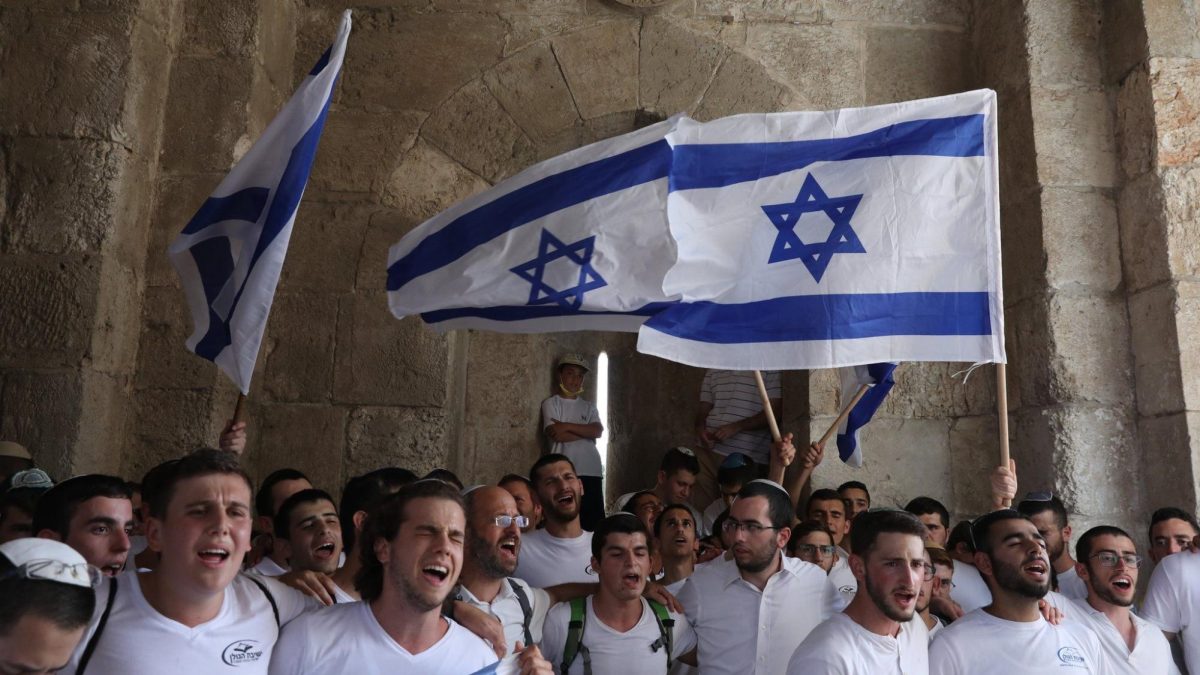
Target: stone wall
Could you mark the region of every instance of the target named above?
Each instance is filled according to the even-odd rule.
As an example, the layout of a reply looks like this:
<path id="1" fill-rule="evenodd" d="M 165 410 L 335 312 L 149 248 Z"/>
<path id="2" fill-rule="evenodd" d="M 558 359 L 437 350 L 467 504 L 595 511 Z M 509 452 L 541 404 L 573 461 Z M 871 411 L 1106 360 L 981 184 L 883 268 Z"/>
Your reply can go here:
<path id="1" fill-rule="evenodd" d="M 526 468 L 542 450 L 538 403 L 553 392 L 553 361 L 565 351 L 610 355 L 610 495 L 644 486 L 666 447 L 689 442 L 701 371 L 637 354 L 630 334 L 516 336 L 462 331 L 438 335 L 413 318 L 397 321 L 387 312 L 383 280 L 387 247 L 426 218 L 541 159 L 683 112 L 703 120 L 735 113 L 866 105 L 989 87 L 999 93 L 1004 270 L 1013 451 L 1023 488 L 1052 488 L 1068 501 L 1080 526 L 1102 521 L 1132 526 L 1165 502 L 1196 507 L 1197 316 L 1195 217 L 1199 48 L 1192 0 L 902 0 L 682 0 L 659 3 L 576 0 L 369 0 L 357 3 L 345 67 L 297 224 L 249 399 L 250 467 L 257 476 L 283 464 L 297 466 L 335 490 L 348 476 L 383 465 L 448 466 L 472 483 Z M 30 95 L 0 104 L 0 435 L 25 442 L 55 474 L 101 469 L 136 476 L 160 460 L 216 439 L 237 394 L 217 369 L 182 349 L 190 327 L 165 247 L 268 121 L 328 43 L 344 4 L 320 0 L 141 0 L 43 3 L 20 0 L 0 7 L 0 90 Z M 856 472 L 830 458 L 816 473 L 820 486 L 856 477 L 873 486 L 877 504 L 898 504 L 921 492 L 938 498 L 964 517 L 987 508 L 986 475 L 997 457 L 994 368 L 952 378 L 968 364 L 904 364 L 892 396 L 862 438 L 868 461 Z M 786 373 L 782 424 L 802 441 L 820 436 L 840 407 L 833 372 Z"/>

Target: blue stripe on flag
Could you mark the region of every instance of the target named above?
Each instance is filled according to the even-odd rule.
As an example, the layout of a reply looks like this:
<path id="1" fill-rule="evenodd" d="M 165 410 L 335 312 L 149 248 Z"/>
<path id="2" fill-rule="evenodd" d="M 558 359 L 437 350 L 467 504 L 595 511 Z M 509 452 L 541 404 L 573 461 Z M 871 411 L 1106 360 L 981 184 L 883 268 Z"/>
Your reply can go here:
<path id="1" fill-rule="evenodd" d="M 387 289 L 394 292 L 415 278 L 458 260 L 475 248 L 516 228 L 555 212 L 595 198 L 666 177 L 671 165 L 671 148 L 664 139 L 644 146 L 549 176 L 500 197 L 458 217 L 424 239 L 407 254 L 389 267 Z"/>
<path id="2" fill-rule="evenodd" d="M 308 74 L 310 77 L 318 75 L 326 66 L 329 61 L 333 47 L 331 46 L 325 50 L 312 69 Z"/>
<path id="3" fill-rule="evenodd" d="M 231 340 L 228 323 L 212 309 L 216 299 L 233 273 L 235 267 L 229 237 L 214 237 L 197 243 L 187 250 L 195 262 L 196 270 L 201 280 L 207 302 L 209 329 L 196 345 L 195 353 L 212 361 Z"/>
<path id="4" fill-rule="evenodd" d="M 674 162 L 670 175 L 670 191 L 720 187 L 753 180 L 803 168 L 816 162 L 910 155 L 958 157 L 984 156 L 985 115 L 972 115 L 902 122 L 859 135 L 842 138 L 760 143 L 684 144 L 674 147 Z"/>
<path id="5" fill-rule="evenodd" d="M 429 325 L 449 320 L 470 317 L 506 322 L 512 322 L 535 319 L 571 316 L 653 316 L 664 309 L 678 303 L 670 302 L 659 302 L 646 305 L 626 312 L 604 311 L 574 310 L 557 305 L 523 306 L 508 306 L 473 308 L 454 308 L 421 313 L 421 317 Z"/>
<path id="6" fill-rule="evenodd" d="M 850 463 L 858 447 L 857 431 L 869 422 L 894 385 L 893 373 L 898 364 L 887 362 L 867 365 L 868 374 L 874 383 L 847 415 L 845 432 L 837 434 L 836 441 L 840 459 L 844 462 Z M 857 459 L 856 464 L 861 467 L 861 454 Z"/>
<path id="7" fill-rule="evenodd" d="M 665 309 L 648 320 L 645 325 L 663 333 L 684 339 L 721 344 L 849 339 L 899 335 L 990 335 L 991 329 L 988 292 L 913 292 L 889 294 L 842 294 L 795 296 L 735 304 L 720 304 L 709 302 L 679 303 Z"/>
<path id="8" fill-rule="evenodd" d="M 269 188 L 257 187 L 249 187 L 224 197 L 209 197 L 181 232 L 184 234 L 194 234 L 215 223 L 230 220 L 239 220 L 253 223 L 258 221 L 270 193 Z"/>

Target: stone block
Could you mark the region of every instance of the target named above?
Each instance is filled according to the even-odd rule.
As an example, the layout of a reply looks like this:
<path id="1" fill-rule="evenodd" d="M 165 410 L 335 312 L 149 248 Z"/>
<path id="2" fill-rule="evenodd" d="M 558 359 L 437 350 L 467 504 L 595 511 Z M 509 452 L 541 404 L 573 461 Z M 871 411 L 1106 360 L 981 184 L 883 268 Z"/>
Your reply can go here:
<path id="1" fill-rule="evenodd" d="M 51 254 L 98 253 L 114 233 L 119 188 L 128 153 L 114 143 L 82 140 L 63 140 L 47 138 L 19 138 L 13 140 L 9 157 L 10 162 L 12 202 L 3 237 L 5 249 L 12 252 Z"/>
<path id="2" fill-rule="evenodd" d="M 1126 403 L 1133 383 L 1129 353 L 1127 312 L 1123 298 L 1108 296 L 1078 296 L 1056 293 L 1049 300 L 1048 317 L 1052 354 L 1048 366 L 1051 371 L 1050 394 L 1055 402 L 1084 402 L 1117 406 Z"/>
<path id="3" fill-rule="evenodd" d="M 81 400 L 82 406 L 78 420 L 79 437 L 70 452 L 69 476 L 90 473 L 120 474 L 126 442 L 134 420 L 128 401 L 129 397 L 128 377 L 120 376 L 115 377 L 104 373 L 84 370 L 82 374 Z"/>
<path id="4" fill-rule="evenodd" d="M 1180 336 L 1175 316 L 1176 292 L 1170 284 L 1160 284 L 1130 295 L 1128 301 L 1131 347 L 1133 357 L 1138 411 L 1142 416 L 1155 416 L 1185 410 L 1180 356 Z"/>
<path id="5" fill-rule="evenodd" d="M 232 400 L 222 402 L 220 415 L 214 411 L 214 395 L 212 389 L 189 390 L 183 389 L 144 389 L 136 391 L 132 399 L 134 424 L 122 466 L 124 475 L 140 477 L 148 470 L 159 463 L 182 455 L 201 447 L 211 447 L 219 441 L 211 429 L 219 416 L 223 422 L 232 410 Z"/>
<path id="6" fill-rule="evenodd" d="M 993 414 L 957 418 L 952 420 L 949 432 L 950 481 L 954 508 L 952 515 L 953 521 L 976 516 L 991 511 L 991 503 L 989 475 L 994 468 L 999 465 L 999 429 L 997 417 Z"/>
<path id="7" fill-rule="evenodd" d="M 1005 90 L 1014 91 L 1027 89 L 1029 68 L 1027 45 L 1027 29 L 1024 3 L 996 2 L 989 0 L 974 0 L 971 5 L 972 23 L 972 45 L 971 54 L 978 83 L 1001 92 Z M 1004 114 L 1005 105 L 1002 101 L 999 106 L 1000 114 Z M 1004 126 L 1002 122 L 1000 128 L 1003 134 Z"/>
<path id="8" fill-rule="evenodd" d="M 518 172 L 533 162 L 535 149 L 533 144 L 481 81 L 477 80 L 463 87 L 432 115 L 422 130 L 422 137 L 472 171 L 493 183 Z"/>
<path id="9" fill-rule="evenodd" d="M 609 21 L 574 33 L 552 39 L 553 48 L 580 116 L 587 119 L 610 113 L 634 109 L 638 106 L 638 20 Z"/>
<path id="10" fill-rule="evenodd" d="M 181 57 L 174 60 L 171 71 L 170 94 L 165 104 L 164 132 L 172 140 L 163 147 L 161 167 L 163 171 L 186 173 L 211 172 L 225 173 L 233 163 L 235 146 L 252 142 L 250 111 L 254 68 L 251 60 L 240 58 L 213 58 Z"/>
<path id="11" fill-rule="evenodd" d="M 1157 137 L 1156 160 L 1159 166 L 1169 167 L 1188 165 L 1200 158 L 1200 92 L 1195 84 L 1200 78 L 1200 58 L 1176 59 L 1151 58 L 1150 63 L 1150 84 L 1154 101 L 1155 128 Z"/>
<path id="12" fill-rule="evenodd" d="M 190 2 L 183 4 L 183 23 L 179 45 L 180 54 L 184 56 L 207 57 L 252 57 L 256 55 L 258 46 L 259 20 L 259 3 L 255 0 L 233 0 L 220 3 Z"/>
<path id="13" fill-rule="evenodd" d="M 145 253 L 145 276 L 147 286 L 178 285 L 178 276 L 169 259 L 167 251 L 171 244 L 219 184 L 224 175 L 215 173 L 160 176 L 157 182 L 158 189 L 148 234 L 148 249 Z"/>
<path id="14" fill-rule="evenodd" d="M 712 79 L 725 50 L 720 43 L 709 37 L 698 34 L 686 27 L 662 18 L 650 17 L 644 20 L 640 41 L 640 63 L 639 67 L 640 99 L 642 107 L 667 115 L 694 110 Z"/>
<path id="15" fill-rule="evenodd" d="M 330 293 L 305 293 L 285 292 L 276 294 L 260 360 L 265 360 L 263 391 L 272 401 L 317 403 L 329 400 L 333 389 L 333 373 L 336 331 L 338 318 L 338 295 Z"/>
<path id="16" fill-rule="evenodd" d="M 697 0 L 695 13 L 701 16 L 713 16 L 723 18 L 731 22 L 744 20 L 763 21 L 786 21 L 800 23 L 816 22 L 825 19 L 825 3 L 819 0 L 725 0 Z"/>
<path id="17" fill-rule="evenodd" d="M 1145 0 L 1141 3 L 1151 56 L 1183 57 L 1200 58 L 1200 15 L 1193 0 Z"/>
<path id="18" fill-rule="evenodd" d="M 297 3 L 284 2 L 259 3 L 257 47 L 258 56 L 267 77 L 276 90 L 290 93 L 293 88 L 292 76 L 296 54 L 298 13 Z M 332 21 L 327 27 L 327 42 L 331 45 L 338 23 Z"/>
<path id="19" fill-rule="evenodd" d="M 477 483 L 494 484 L 505 474 L 515 472 L 524 475 L 542 453 L 536 434 L 530 430 L 521 433 L 505 424 L 485 424 L 470 425 L 470 432 L 459 456 L 455 458 L 460 477 Z M 642 476 L 653 475 L 644 472 Z"/>
<path id="20" fill-rule="evenodd" d="M 6 371 L 0 437 L 16 439 L 28 448 L 39 466 L 43 467 L 57 481 L 70 475 L 71 453 L 79 441 L 80 428 L 79 422 L 85 403 L 83 399 L 83 374 L 76 370 L 41 370 L 35 371 L 14 369 Z"/>
<path id="21" fill-rule="evenodd" d="M 1043 219 L 1038 189 L 1015 190 L 1006 192 L 1001 182 L 1001 238 L 1004 296 L 1007 303 L 1019 303 L 1041 294 L 1045 288 L 1048 263 L 1043 234 Z"/>
<path id="22" fill-rule="evenodd" d="M 1017 304 L 1006 306 L 1005 321 L 1007 330 L 1006 351 L 1010 361 L 1008 366 L 1010 410 L 1022 406 L 1046 406 L 1054 403 L 1051 393 L 1051 365 L 1055 357 L 1050 339 L 1048 301 L 1041 297 L 1035 297 Z"/>
<path id="23" fill-rule="evenodd" d="M 863 74 L 864 66 L 859 29 L 853 25 L 795 25 L 780 23 L 763 23 L 748 25 L 745 52 L 765 68 L 770 80 L 764 81 L 757 68 L 747 68 L 744 73 L 747 77 L 743 85 L 751 92 L 760 87 L 770 91 L 770 84 L 778 83 L 792 89 L 791 110 L 826 109 L 863 105 Z M 713 92 L 728 74 L 731 65 L 740 74 L 740 59 L 732 54 L 725 62 L 705 98 L 706 106 L 710 103 Z M 772 112 L 777 108 L 769 107 L 753 112 Z M 748 112 L 740 107 L 731 112 Z"/>
<path id="24" fill-rule="evenodd" d="M 865 83 L 865 105 L 871 105 L 944 95 L 968 90 L 967 36 L 959 32 L 898 28 L 874 28 L 866 30 Z"/>
<path id="25" fill-rule="evenodd" d="M 538 429 L 540 417 L 540 402 L 552 394 L 554 360 L 561 352 L 548 344 L 546 336 L 476 332 L 472 334 L 469 349 L 464 416 L 465 420 L 505 420 L 512 429 Z"/>
<path id="26" fill-rule="evenodd" d="M 729 54 L 718 69 L 694 116 L 698 121 L 706 121 L 729 115 L 752 112 L 772 112 L 781 110 L 785 102 L 791 99 L 792 93 L 783 85 L 773 80 L 764 67 L 749 56 L 734 52 Z"/>
<path id="27" fill-rule="evenodd" d="M 1197 506 L 1198 485 L 1195 455 L 1192 449 L 1200 438 L 1200 412 L 1178 412 L 1172 414 L 1157 416 L 1144 416 L 1138 419 L 1138 430 L 1141 449 L 1140 484 L 1154 487 L 1143 493 L 1142 503 L 1146 511 L 1151 512 L 1155 509 L 1170 506 L 1182 508 L 1193 512 Z"/>
<path id="28" fill-rule="evenodd" d="M 485 190 L 491 186 L 485 180 L 425 141 L 420 140 L 406 153 L 385 187 L 382 202 L 406 220 L 416 222 L 423 222 L 469 196 Z"/>
<path id="29" fill-rule="evenodd" d="M 1027 44 L 1029 49 L 1030 81 L 1040 86 L 1064 85 L 1073 86 L 1093 86 L 1102 82 L 1100 43 L 1102 3 L 1059 2 L 1055 0 L 1036 0 L 1026 3 Z"/>
<path id="30" fill-rule="evenodd" d="M 1058 445 L 1053 457 L 1055 475 L 1051 484 L 1025 480 L 1018 465 L 1018 479 L 1030 489 L 1051 489 L 1062 498 L 1072 516 L 1101 516 L 1137 507 L 1140 482 L 1134 469 L 1138 462 L 1135 417 L 1129 409 L 1070 405 L 1046 412 Z M 1113 481 L 1112 476 L 1125 476 L 1126 480 Z"/>
<path id="31" fill-rule="evenodd" d="M 361 262 L 358 266 L 356 285 L 358 291 L 386 291 L 386 285 L 388 252 L 391 247 L 420 222 L 398 211 L 387 210 L 376 212 L 372 217 L 365 233 L 361 254 L 357 257 Z"/>
<path id="32" fill-rule="evenodd" d="M 91 338 L 90 357 L 86 365 L 98 372 L 112 375 L 131 376 L 135 370 L 141 326 L 142 289 L 138 273 L 113 256 L 102 259 L 100 275 L 100 286 L 97 298 L 95 322 Z"/>
<path id="33" fill-rule="evenodd" d="M 354 203 L 332 203 L 306 200 L 299 206 L 278 290 L 286 292 L 307 291 L 318 293 L 347 293 L 353 290 L 361 258 L 362 244 L 371 216 L 378 210 L 377 206 Z M 365 264 L 381 267 L 379 260 L 368 260 Z"/>
<path id="34" fill-rule="evenodd" d="M 970 3 L 965 0 L 905 0 L 898 2 L 894 0 L 868 0 L 849 3 L 836 1 L 825 3 L 824 15 L 827 20 L 838 21 L 860 21 L 876 23 L 887 23 L 926 26 L 933 24 L 951 27 L 967 27 L 970 14 Z"/>
<path id="35" fill-rule="evenodd" d="M 1118 196 L 1118 217 L 1120 225 L 1122 259 L 1125 281 L 1129 291 L 1134 292 L 1162 282 L 1172 276 L 1171 262 L 1168 252 L 1168 232 L 1164 210 L 1161 176 L 1156 173 L 1145 173 L 1123 185 Z"/>
<path id="36" fill-rule="evenodd" d="M 0 366 L 14 368 L 34 368 L 79 367 L 89 355 L 98 299 L 100 279 L 100 261 L 93 257 L 77 256 L 54 258 L 44 258 L 32 256 L 4 256 L 0 261 Z"/>
<path id="37" fill-rule="evenodd" d="M 1144 62 L 1149 56 L 1149 48 L 1141 0 L 1109 0 L 1099 4 L 1103 13 L 1101 21 L 1101 41 L 1104 46 L 1105 83 L 1110 84 L 1121 83 L 1134 67 Z"/>
<path id="38" fill-rule="evenodd" d="M 1200 275 L 1200 231 L 1195 225 L 1200 219 L 1200 164 L 1186 167 L 1174 167 L 1159 170 L 1163 208 L 1163 221 L 1167 238 L 1167 246 L 1172 277 L 1193 279 Z"/>
<path id="39" fill-rule="evenodd" d="M 362 407 L 351 410 L 346 435 L 345 474 L 347 478 L 383 467 L 403 467 L 421 475 L 436 467 L 448 465 L 456 450 L 446 443 L 452 421 L 444 410 L 431 408 L 389 407 Z"/>
<path id="40" fill-rule="evenodd" d="M 1099 89 L 1055 89 L 1033 86 L 1031 93 L 1031 104 L 1037 152 L 1038 176 L 1043 185 L 1087 185 L 1099 187 L 1116 187 L 1117 158 L 1113 140 L 1112 117 L 1106 92 Z"/>
<path id="41" fill-rule="evenodd" d="M 327 119 L 322 141 L 318 150 L 309 186 L 313 190 L 379 195 L 402 154 L 410 148 L 416 140 L 418 131 L 428 116 L 413 110 L 375 113 L 342 108 L 331 112 Z"/>
<path id="42" fill-rule="evenodd" d="M 148 287 L 145 292 L 141 320 L 137 323 L 142 326 L 137 367 L 134 372 L 134 386 L 138 389 L 199 389 L 211 386 L 218 373 L 215 365 L 187 350 L 186 341 L 192 332 L 191 317 L 182 291 L 174 287 Z"/>
<path id="43" fill-rule="evenodd" d="M 263 405 L 261 409 L 262 428 L 259 443 L 249 461 L 254 470 L 255 477 L 260 480 L 274 470 L 285 467 L 298 469 L 307 475 L 315 486 L 332 493 L 340 491 L 346 480 L 343 465 L 345 453 L 348 412 L 346 408 L 324 405 L 274 404 Z"/>
<path id="44" fill-rule="evenodd" d="M 995 401 L 994 366 L 985 366 L 972 372 L 968 380 L 964 383 L 965 372 L 971 364 L 959 363 L 915 363 L 901 363 L 894 376 L 896 383 L 885 401 L 883 411 L 885 415 L 906 418 L 953 418 L 966 415 L 984 415 L 995 412 Z M 839 401 L 838 411 L 849 401 Z"/>
<path id="45" fill-rule="evenodd" d="M 334 402 L 373 405 L 424 406 L 442 406 L 447 398 L 447 339 L 426 327 L 416 316 L 399 323 L 388 310 L 386 296 L 383 292 L 362 292 L 340 299 L 334 378 Z"/>
<path id="46" fill-rule="evenodd" d="M 543 42 L 516 53 L 484 74 L 484 82 L 503 107 L 529 137 L 536 140 L 546 138 L 580 121 L 572 96 L 549 43 Z"/>
<path id="47" fill-rule="evenodd" d="M 1180 357 L 1179 362 L 1184 401 L 1184 409 L 1193 410 L 1200 408 L 1200 284 L 1190 279 L 1181 281 L 1176 286 L 1176 303 L 1174 309 L 1176 333 L 1178 337 Z"/>
<path id="48" fill-rule="evenodd" d="M 503 13 L 499 16 L 505 24 L 506 29 L 505 33 L 503 55 L 507 57 L 545 39 L 574 32 L 595 24 L 595 18 L 583 15 L 563 14 L 534 15 L 522 13 Z"/>
<path id="49" fill-rule="evenodd" d="M 999 170 L 1002 210 L 1011 209 L 1013 202 L 1012 196 L 1032 192 L 1040 188 L 1034 124 L 1031 108 L 1030 92 L 1027 87 L 1009 89 L 1005 88 L 997 90 L 999 145 Z"/>
<path id="50" fill-rule="evenodd" d="M 1083 288 L 1105 293 L 1115 291 L 1122 280 L 1120 253 L 1120 232 L 1117 220 L 1116 205 L 1108 195 L 1097 191 L 1068 188 L 1046 187 L 1041 192 L 1041 203 L 1044 249 L 1046 253 L 1046 281 L 1050 288 L 1060 290 Z"/>
<path id="51" fill-rule="evenodd" d="M 1157 129 L 1155 117 L 1155 107 L 1148 64 L 1141 63 L 1132 69 L 1121 83 L 1116 95 L 1117 131 L 1121 157 L 1121 168 L 1127 178 L 1135 178 L 1150 170 L 1154 166 L 1157 155 Z"/>

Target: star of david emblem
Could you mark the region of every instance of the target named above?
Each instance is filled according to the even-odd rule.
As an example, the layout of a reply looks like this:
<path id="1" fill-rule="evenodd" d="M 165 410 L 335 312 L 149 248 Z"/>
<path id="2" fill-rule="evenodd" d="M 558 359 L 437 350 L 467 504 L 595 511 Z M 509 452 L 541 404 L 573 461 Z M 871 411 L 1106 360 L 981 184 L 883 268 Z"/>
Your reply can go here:
<path id="1" fill-rule="evenodd" d="M 557 304 L 569 310 L 577 310 L 581 307 L 586 292 L 604 287 L 608 284 L 595 270 L 591 264 L 595 241 L 594 235 L 566 245 L 547 230 L 542 229 L 538 255 L 533 259 L 509 270 L 531 283 L 530 295 L 527 305 Z M 553 287 L 543 280 L 547 266 L 561 259 L 565 259 L 579 266 L 578 275 L 575 285 L 560 290 Z"/>
<path id="2" fill-rule="evenodd" d="M 794 202 L 760 206 L 778 231 L 769 259 L 768 264 L 796 259 L 800 259 L 818 284 L 833 256 L 840 253 L 866 253 L 850 222 L 862 198 L 862 194 L 839 197 L 828 197 L 811 173 L 806 178 Z M 795 229 L 802 215 L 822 211 L 834 225 L 825 241 L 811 244 L 801 240 Z"/>

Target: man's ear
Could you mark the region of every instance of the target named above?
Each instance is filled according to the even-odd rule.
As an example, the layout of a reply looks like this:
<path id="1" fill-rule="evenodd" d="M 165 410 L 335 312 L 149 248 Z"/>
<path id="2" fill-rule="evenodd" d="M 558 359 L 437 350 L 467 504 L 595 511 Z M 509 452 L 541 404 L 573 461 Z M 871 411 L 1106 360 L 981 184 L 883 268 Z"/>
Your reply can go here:
<path id="1" fill-rule="evenodd" d="M 976 567 L 981 574 L 985 574 L 989 576 L 994 576 L 994 571 L 990 557 L 983 553 L 977 551 L 974 554 L 974 563 Z"/>
<path id="2" fill-rule="evenodd" d="M 163 522 L 158 518 L 151 516 L 145 520 L 144 526 L 148 549 L 161 554 L 163 550 L 162 539 L 162 534 L 164 527 Z"/>
<path id="3" fill-rule="evenodd" d="M 1069 541 L 1072 533 L 1072 529 L 1070 525 L 1066 525 L 1062 530 L 1062 537 L 1065 542 Z"/>
<path id="4" fill-rule="evenodd" d="M 1090 588 L 1090 574 L 1086 566 L 1081 562 L 1077 561 L 1074 566 L 1076 572 L 1079 578 L 1084 581 L 1086 585 Z"/>
<path id="5" fill-rule="evenodd" d="M 860 585 L 860 589 L 864 583 L 865 585 L 865 560 L 860 556 L 855 554 L 851 554 L 848 559 L 848 564 L 852 573 Z"/>
<path id="6" fill-rule="evenodd" d="M 255 529 L 261 532 L 269 534 L 273 534 L 274 530 L 273 523 L 273 517 L 261 515 L 256 517 L 256 522 Z"/>
<path id="7" fill-rule="evenodd" d="M 276 537 L 274 540 L 274 549 L 285 561 L 290 561 L 293 551 L 290 541 Z"/>
<path id="8" fill-rule="evenodd" d="M 785 527 L 777 530 L 777 542 L 778 548 L 786 552 L 788 543 L 792 533 L 790 527 Z"/>
<path id="9" fill-rule="evenodd" d="M 42 538 L 62 542 L 62 537 L 56 532 L 48 528 L 44 528 L 36 534 L 36 538 Z"/>
<path id="10" fill-rule="evenodd" d="M 354 513 L 352 517 L 352 521 L 356 532 L 361 532 L 363 528 L 364 523 L 367 516 L 367 512 L 363 510 L 359 510 Z"/>
<path id="11" fill-rule="evenodd" d="M 376 539 L 374 546 L 374 550 L 376 558 L 381 564 L 385 564 L 390 561 L 391 548 L 390 543 L 383 536 Z"/>

